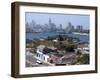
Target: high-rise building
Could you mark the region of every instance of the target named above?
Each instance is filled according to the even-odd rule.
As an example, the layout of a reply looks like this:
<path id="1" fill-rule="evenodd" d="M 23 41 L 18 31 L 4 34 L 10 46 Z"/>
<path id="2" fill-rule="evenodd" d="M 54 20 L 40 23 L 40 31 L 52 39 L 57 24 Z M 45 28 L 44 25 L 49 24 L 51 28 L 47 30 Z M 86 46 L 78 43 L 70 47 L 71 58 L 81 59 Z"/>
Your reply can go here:
<path id="1" fill-rule="evenodd" d="M 52 22 L 51 18 L 49 18 L 49 25 L 50 31 L 56 31 L 56 24 Z"/>
<path id="2" fill-rule="evenodd" d="M 83 31 L 83 26 L 82 25 L 78 25 L 76 28 L 76 31 L 81 32 Z"/>
<path id="3" fill-rule="evenodd" d="M 72 22 L 69 22 L 67 27 L 66 28 L 66 32 L 71 33 L 74 31 L 74 26 L 70 23 Z"/>
<path id="4" fill-rule="evenodd" d="M 51 18 L 49 18 L 49 25 L 53 24 L 52 23 Z"/>
<path id="5" fill-rule="evenodd" d="M 59 29 L 62 30 L 62 24 L 59 24 Z"/>

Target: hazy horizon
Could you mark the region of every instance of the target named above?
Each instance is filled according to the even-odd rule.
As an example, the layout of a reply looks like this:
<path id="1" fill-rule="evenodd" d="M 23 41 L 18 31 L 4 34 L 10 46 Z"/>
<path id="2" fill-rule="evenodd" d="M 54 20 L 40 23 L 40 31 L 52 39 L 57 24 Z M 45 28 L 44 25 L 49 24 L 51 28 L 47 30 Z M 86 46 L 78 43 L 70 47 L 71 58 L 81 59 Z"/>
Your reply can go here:
<path id="1" fill-rule="evenodd" d="M 50 18 L 54 24 L 55 23 L 58 27 L 60 23 L 61 25 L 62 23 L 62 27 L 65 28 L 68 24 L 69 22 L 73 23 L 71 24 L 76 27 L 78 25 L 82 25 L 83 27 L 83 29 L 89 29 L 90 25 L 89 27 L 90 16 L 89 15 L 85 15 L 73 14 L 63 14 L 55 13 L 57 14 L 53 13 L 38 13 L 30 12 L 26 12 L 25 14 L 25 18 L 26 20 L 25 21 L 29 23 L 32 22 L 33 19 L 36 23 L 37 24 L 42 24 L 40 25 L 48 24 Z"/>

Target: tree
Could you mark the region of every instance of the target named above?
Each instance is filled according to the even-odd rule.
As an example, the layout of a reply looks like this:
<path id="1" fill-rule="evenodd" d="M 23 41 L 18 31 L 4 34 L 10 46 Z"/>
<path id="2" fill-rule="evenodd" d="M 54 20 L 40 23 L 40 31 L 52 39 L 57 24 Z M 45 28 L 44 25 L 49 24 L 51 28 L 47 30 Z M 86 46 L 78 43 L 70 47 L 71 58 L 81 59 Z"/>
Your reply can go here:
<path id="1" fill-rule="evenodd" d="M 62 35 L 58 35 L 58 40 L 60 41 L 64 41 L 64 37 Z"/>
<path id="2" fill-rule="evenodd" d="M 59 47 L 62 49 L 65 49 L 67 51 L 73 52 L 75 48 L 76 48 L 78 44 L 76 43 L 72 43 L 70 44 L 63 44 Z"/>
<path id="3" fill-rule="evenodd" d="M 89 64 L 89 54 L 82 54 L 81 52 L 77 52 L 76 65 L 77 63 L 82 64 Z"/>

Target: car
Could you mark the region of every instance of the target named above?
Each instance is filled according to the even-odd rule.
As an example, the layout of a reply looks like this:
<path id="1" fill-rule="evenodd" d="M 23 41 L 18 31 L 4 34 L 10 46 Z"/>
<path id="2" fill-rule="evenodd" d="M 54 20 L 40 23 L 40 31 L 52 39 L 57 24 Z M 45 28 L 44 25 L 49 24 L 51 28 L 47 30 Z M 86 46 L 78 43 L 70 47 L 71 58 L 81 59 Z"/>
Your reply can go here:
<path id="1" fill-rule="evenodd" d="M 39 60 L 37 60 L 36 63 L 41 64 L 43 63 Z"/>

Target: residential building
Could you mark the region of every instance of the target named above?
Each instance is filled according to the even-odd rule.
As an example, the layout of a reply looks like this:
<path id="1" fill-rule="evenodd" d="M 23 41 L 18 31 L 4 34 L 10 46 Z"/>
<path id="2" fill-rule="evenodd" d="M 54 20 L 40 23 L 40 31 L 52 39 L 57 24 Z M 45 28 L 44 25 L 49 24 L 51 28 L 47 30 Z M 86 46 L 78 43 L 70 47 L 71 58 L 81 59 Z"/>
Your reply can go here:
<path id="1" fill-rule="evenodd" d="M 75 52 L 76 54 L 79 50 L 82 54 L 89 54 L 90 51 L 89 44 L 85 43 L 80 45 L 75 49 Z"/>
<path id="2" fill-rule="evenodd" d="M 37 52 L 37 56 L 40 60 L 45 61 L 47 62 L 49 57 L 49 56 L 44 54 L 43 51 L 43 49 L 46 47 L 43 45 L 41 45 L 37 47 L 37 51 L 35 52 Z"/>
<path id="3" fill-rule="evenodd" d="M 40 45 L 37 47 L 37 51 L 35 52 L 37 52 L 37 56 L 40 60 L 51 63 L 55 63 L 60 62 L 60 60 L 63 55 L 62 55 L 58 53 L 56 48 L 52 46 L 45 47 L 47 46 L 44 45 Z"/>

